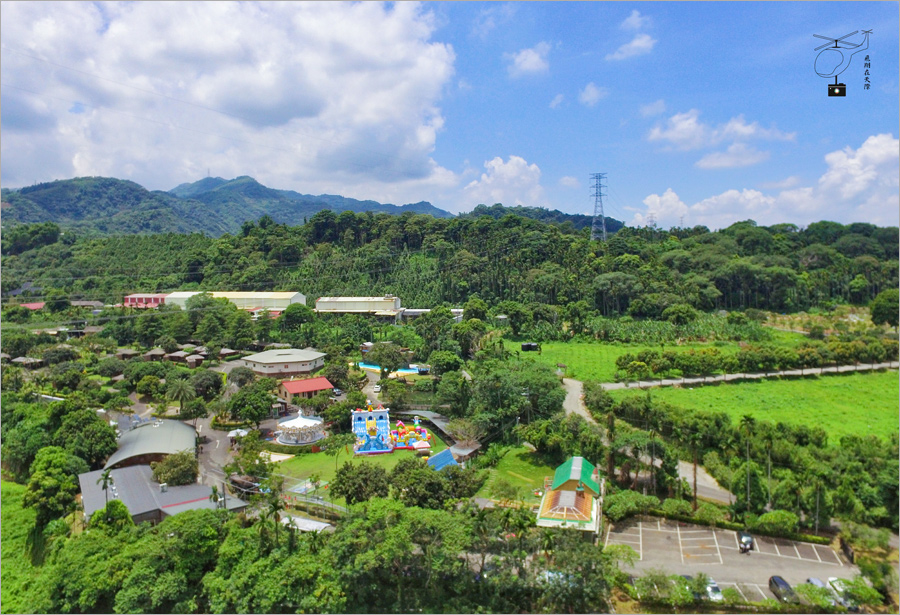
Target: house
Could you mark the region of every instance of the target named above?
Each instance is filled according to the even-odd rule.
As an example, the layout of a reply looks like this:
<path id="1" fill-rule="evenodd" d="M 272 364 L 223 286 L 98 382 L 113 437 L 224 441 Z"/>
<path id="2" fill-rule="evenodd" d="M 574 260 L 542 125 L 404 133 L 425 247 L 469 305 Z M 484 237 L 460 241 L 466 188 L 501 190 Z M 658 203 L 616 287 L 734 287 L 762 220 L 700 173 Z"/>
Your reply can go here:
<path id="1" fill-rule="evenodd" d="M 180 350 L 175 352 L 165 354 L 164 357 L 167 360 L 173 362 L 185 362 L 189 354 L 186 350 Z"/>
<path id="2" fill-rule="evenodd" d="M 540 527 L 570 528 L 584 531 L 599 532 L 600 510 L 604 488 L 604 482 L 595 466 L 582 457 L 577 456 L 570 458 L 563 464 L 557 468 L 552 479 L 545 481 L 545 489 L 537 515 L 536 524 Z"/>
<path id="3" fill-rule="evenodd" d="M 127 360 L 133 358 L 139 354 L 138 352 L 132 349 L 124 348 L 119 348 L 115 353 L 115 357 L 121 360 Z"/>
<path id="4" fill-rule="evenodd" d="M 224 358 L 236 355 L 240 353 L 235 350 L 228 348 L 223 348 L 218 352 L 219 358 Z"/>
<path id="5" fill-rule="evenodd" d="M 282 381 L 279 386 L 277 392 L 278 397 L 287 403 L 291 403 L 293 397 L 296 396 L 305 399 L 310 399 L 316 395 L 319 391 L 330 391 L 335 387 L 324 377 L 317 377 L 313 378 Z"/>
<path id="6" fill-rule="evenodd" d="M 199 367 L 204 362 L 205 356 L 198 354 L 193 354 L 186 357 L 185 361 L 188 367 L 193 369 Z"/>
<path id="7" fill-rule="evenodd" d="M 161 361 L 166 354 L 162 348 L 155 348 L 143 354 L 142 357 L 147 361 Z"/>
<path id="8" fill-rule="evenodd" d="M 19 305 L 33 311 L 41 310 L 45 306 L 45 302 L 31 302 L 29 303 L 23 303 Z"/>
<path id="9" fill-rule="evenodd" d="M 143 464 L 112 470 L 110 474 L 111 482 L 104 492 L 101 479 L 103 469 L 79 475 L 85 519 L 89 520 L 94 513 L 105 508 L 107 500 L 119 499 L 128 509 L 135 523 L 147 522 L 158 523 L 170 516 L 186 510 L 225 508 L 230 511 L 240 511 L 247 507 L 247 503 L 237 498 L 226 495 L 215 502 L 211 498 L 212 490 L 210 486 L 194 483 L 188 485 L 176 486 L 161 485 L 155 482 L 149 465 Z"/>
<path id="10" fill-rule="evenodd" d="M 30 369 L 38 368 L 43 366 L 43 360 L 39 358 L 23 357 L 18 357 L 11 360 L 13 364 Z"/>
<path id="11" fill-rule="evenodd" d="M 116 468 L 141 464 L 147 464 L 153 461 L 160 461 L 169 455 L 187 450 L 194 451 L 196 447 L 196 432 L 193 427 L 179 421 L 171 420 L 158 420 L 141 424 L 123 434 L 118 441 L 119 449 L 109 457 L 104 468 Z"/>
<path id="12" fill-rule="evenodd" d="M 167 293 L 135 293 L 124 297 L 122 307 L 141 308 L 156 308 L 164 304 L 167 296 Z"/>
<path id="13" fill-rule="evenodd" d="M 259 375 L 273 377 L 309 374 L 323 367 L 325 354 L 311 349 L 301 349 L 276 349 L 246 356 L 242 359 L 244 365 Z"/>

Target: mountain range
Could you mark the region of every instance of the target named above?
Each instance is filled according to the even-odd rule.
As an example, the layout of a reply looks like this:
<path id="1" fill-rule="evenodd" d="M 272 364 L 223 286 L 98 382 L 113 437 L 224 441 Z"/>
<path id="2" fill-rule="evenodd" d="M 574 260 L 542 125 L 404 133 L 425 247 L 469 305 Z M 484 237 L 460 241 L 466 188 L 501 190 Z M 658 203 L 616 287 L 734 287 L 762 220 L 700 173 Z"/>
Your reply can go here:
<path id="1" fill-rule="evenodd" d="M 362 201 L 337 195 L 312 195 L 266 187 L 250 177 L 242 176 L 229 180 L 217 177 L 208 177 L 192 183 L 184 183 L 169 191 L 149 191 L 133 181 L 101 177 L 84 177 L 43 183 L 19 189 L 2 189 L 2 215 L 4 224 L 53 222 L 65 229 L 72 229 L 87 235 L 178 233 L 200 232 L 212 236 L 238 232 L 245 221 L 255 221 L 267 214 L 277 223 L 300 225 L 321 210 L 385 213 L 398 215 L 408 212 L 449 219 L 453 214 L 424 201 L 400 206 L 368 200 Z M 496 204 L 490 207 L 479 205 L 469 216 L 487 215 L 498 218 L 511 213 L 548 222 L 571 223 L 577 230 L 590 225 L 591 217 L 532 207 L 509 208 Z M 622 227 L 621 222 L 607 219 L 610 232 Z"/>

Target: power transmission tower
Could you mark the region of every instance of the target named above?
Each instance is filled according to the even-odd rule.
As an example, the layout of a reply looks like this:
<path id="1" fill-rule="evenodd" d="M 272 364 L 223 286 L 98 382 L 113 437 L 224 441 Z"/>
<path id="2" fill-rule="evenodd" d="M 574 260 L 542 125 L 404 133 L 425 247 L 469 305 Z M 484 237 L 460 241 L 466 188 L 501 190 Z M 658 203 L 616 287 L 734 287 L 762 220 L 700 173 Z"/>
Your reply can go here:
<path id="1" fill-rule="evenodd" d="M 607 195 L 602 192 L 606 186 L 603 183 L 606 177 L 607 173 L 595 173 L 590 175 L 594 186 L 592 195 L 595 199 L 594 214 L 592 222 L 591 235 L 592 240 L 598 239 L 598 230 L 602 231 L 602 241 L 607 242 L 607 232 L 602 197 Z M 598 216 L 600 224 L 600 229 L 598 229 Z"/>

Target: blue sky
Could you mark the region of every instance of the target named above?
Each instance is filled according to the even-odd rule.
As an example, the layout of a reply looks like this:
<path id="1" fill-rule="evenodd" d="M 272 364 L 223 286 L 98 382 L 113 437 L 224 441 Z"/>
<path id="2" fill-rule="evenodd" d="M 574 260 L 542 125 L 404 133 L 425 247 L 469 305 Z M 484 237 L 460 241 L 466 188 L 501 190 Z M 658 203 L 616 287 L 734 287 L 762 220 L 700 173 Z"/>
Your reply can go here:
<path id="1" fill-rule="evenodd" d="M 150 189 L 166 189 L 207 176 L 251 175 L 270 187 L 403 203 L 424 200 L 456 213 L 494 202 L 550 207 L 573 213 L 592 212 L 590 173 L 607 172 L 606 214 L 632 224 L 724 226 L 749 217 L 764 225 L 790 221 L 802 225 L 822 219 L 898 224 L 899 55 L 897 2 L 658 2 L 349 4 L 265 3 L 82 3 L 6 2 L 1 5 L 2 184 L 10 187 L 89 174 L 131 179 Z M 820 35 L 838 37 L 859 30 L 846 43 L 863 43 L 863 30 L 872 30 L 866 50 L 854 56 L 839 79 L 847 85 L 846 98 L 827 97 L 827 82 L 814 71 Z M 864 56 L 869 55 L 871 90 L 864 90 Z"/>

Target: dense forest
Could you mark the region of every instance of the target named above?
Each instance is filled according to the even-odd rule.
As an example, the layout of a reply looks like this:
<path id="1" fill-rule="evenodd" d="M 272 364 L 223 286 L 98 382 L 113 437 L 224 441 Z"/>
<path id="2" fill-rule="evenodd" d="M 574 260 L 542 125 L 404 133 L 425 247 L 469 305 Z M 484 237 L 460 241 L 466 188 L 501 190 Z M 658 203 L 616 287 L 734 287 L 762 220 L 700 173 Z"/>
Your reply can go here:
<path id="1" fill-rule="evenodd" d="M 883 290 L 898 287 L 898 228 L 859 223 L 847 225 L 823 221 L 802 229 L 787 223 L 764 228 L 748 220 L 714 232 L 702 226 L 686 229 L 622 228 L 605 243 L 590 241 L 589 231 L 509 214 L 498 219 L 487 216 L 444 219 L 409 213 L 398 216 L 323 210 L 298 227 L 279 224 L 266 215 L 256 222 L 244 222 L 239 232 L 215 238 L 202 234 L 120 235 L 93 239 L 22 224 L 4 232 L 2 289 L 5 295 L 27 283 L 41 289 L 32 300 L 55 289 L 71 298 L 119 302 L 127 293 L 184 290 L 287 290 L 303 292 L 312 302 L 318 296 L 396 294 L 406 307 L 431 307 L 444 303 L 459 305 L 475 295 L 491 305 L 510 300 L 528 308 L 519 320 L 526 324 L 542 319 L 555 322 L 554 313 L 567 309 L 575 322 L 592 315 L 658 318 L 671 306 L 686 305 L 700 311 L 756 309 L 789 312 L 844 303 L 866 304 Z"/>

